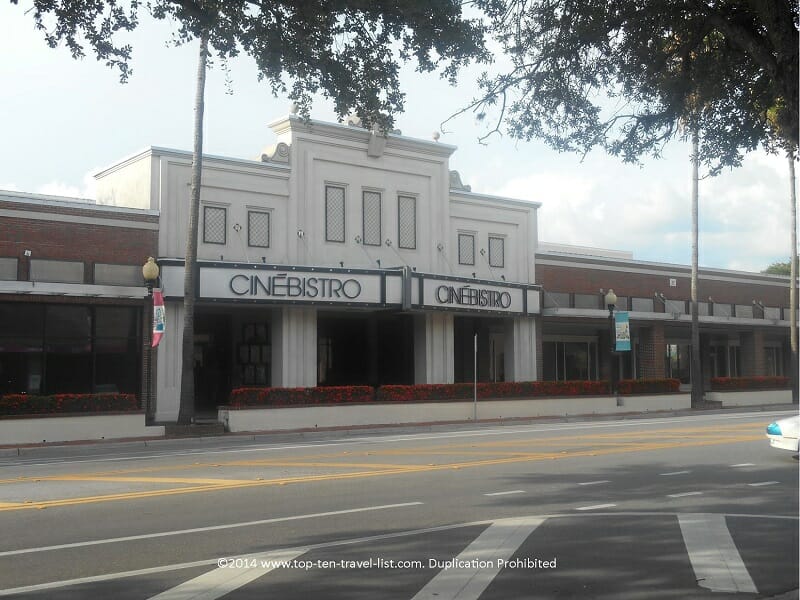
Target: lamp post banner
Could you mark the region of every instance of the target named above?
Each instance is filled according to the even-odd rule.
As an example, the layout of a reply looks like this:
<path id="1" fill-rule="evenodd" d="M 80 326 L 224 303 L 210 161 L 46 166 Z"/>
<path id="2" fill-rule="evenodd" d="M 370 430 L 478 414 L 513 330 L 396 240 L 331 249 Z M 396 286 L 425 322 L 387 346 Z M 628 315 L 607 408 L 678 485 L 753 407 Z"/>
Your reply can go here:
<path id="1" fill-rule="evenodd" d="M 157 347 L 165 331 L 165 309 L 163 295 L 161 290 L 153 290 L 153 327 L 152 346 L 153 348 Z"/>
<path id="2" fill-rule="evenodd" d="M 631 349 L 630 329 L 629 316 L 628 312 L 616 312 L 614 320 L 615 330 L 615 351 L 630 351 Z"/>

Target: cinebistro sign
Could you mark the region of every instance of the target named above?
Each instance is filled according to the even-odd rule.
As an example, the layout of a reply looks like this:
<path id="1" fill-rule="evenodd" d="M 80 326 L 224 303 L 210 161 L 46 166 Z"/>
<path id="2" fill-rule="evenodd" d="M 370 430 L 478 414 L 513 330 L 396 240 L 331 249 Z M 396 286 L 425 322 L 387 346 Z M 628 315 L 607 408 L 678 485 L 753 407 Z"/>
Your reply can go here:
<path id="1" fill-rule="evenodd" d="M 402 278 L 399 273 L 391 273 L 374 270 L 359 270 L 285 267 L 269 266 L 256 268 L 235 268 L 215 266 L 201 266 L 199 270 L 199 298 L 220 301 L 226 300 L 290 304 L 306 304 L 379 305 L 400 304 L 402 300 Z"/>
<path id="2" fill-rule="evenodd" d="M 412 289 L 412 304 L 414 308 L 427 309 L 431 308 L 455 311 L 474 311 L 522 315 L 539 313 L 539 290 L 534 286 L 451 277 L 447 278 L 439 278 L 426 274 L 415 274 Z"/>
<path id="3" fill-rule="evenodd" d="M 273 275 L 267 274 L 243 274 L 239 273 L 230 277 L 228 288 L 236 296 L 282 298 L 294 299 L 347 300 L 358 300 L 363 292 L 361 281 L 354 278 L 325 277 L 315 276 L 299 276 L 282 273 Z"/>
<path id="4" fill-rule="evenodd" d="M 435 296 L 437 303 L 445 305 L 464 306 L 472 308 L 493 309 L 510 309 L 512 302 L 511 294 L 507 291 L 501 291 L 464 285 L 459 286 L 449 285 L 437 285 L 435 292 Z"/>
<path id="5" fill-rule="evenodd" d="M 198 270 L 198 299 L 213 302 L 220 302 L 394 308 L 400 310 L 445 310 L 455 312 L 477 312 L 504 315 L 530 315 L 540 313 L 540 292 L 537 286 L 518 283 L 492 281 L 414 272 L 410 269 L 351 269 L 323 267 L 200 262 Z M 182 298 L 184 271 L 182 261 L 162 260 L 161 277 L 166 299 Z"/>

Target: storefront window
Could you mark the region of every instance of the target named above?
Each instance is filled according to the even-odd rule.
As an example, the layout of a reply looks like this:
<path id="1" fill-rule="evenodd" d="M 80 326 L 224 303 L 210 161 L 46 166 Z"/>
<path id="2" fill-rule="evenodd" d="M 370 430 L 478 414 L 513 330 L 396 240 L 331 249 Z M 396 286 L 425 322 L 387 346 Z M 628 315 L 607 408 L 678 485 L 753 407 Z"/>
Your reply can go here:
<path id="1" fill-rule="evenodd" d="M 765 365 L 766 375 L 771 376 L 783 376 L 783 361 L 781 347 L 768 347 L 770 346 L 764 348 L 765 354 Z"/>
<path id="2" fill-rule="evenodd" d="M 597 361 L 597 342 L 593 341 L 544 341 L 543 346 L 543 361 L 544 379 L 552 381 L 585 380 L 596 380 L 598 376 Z"/>
<path id="3" fill-rule="evenodd" d="M 141 337 L 138 330 L 138 309 L 134 307 L 94 307 L 70 305 L 31 305 L 12 303 L 0 303 L 0 393 L 52 393 L 115 391 L 135 393 L 139 385 L 139 348 Z"/>
<path id="4" fill-rule="evenodd" d="M 690 383 L 690 365 L 691 347 L 687 344 L 667 344 L 665 354 L 665 374 L 667 378 L 672 378 L 679 379 L 682 383 L 686 384 Z"/>

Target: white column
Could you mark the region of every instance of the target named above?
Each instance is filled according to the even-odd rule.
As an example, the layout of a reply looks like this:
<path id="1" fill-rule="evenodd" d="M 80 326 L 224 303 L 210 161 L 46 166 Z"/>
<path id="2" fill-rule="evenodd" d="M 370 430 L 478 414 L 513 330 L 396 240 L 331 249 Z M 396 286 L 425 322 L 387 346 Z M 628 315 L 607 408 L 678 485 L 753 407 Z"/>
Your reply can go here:
<path id="1" fill-rule="evenodd" d="M 272 386 L 277 387 L 313 387 L 317 385 L 317 310 L 313 308 L 284 308 L 273 311 L 272 330 Z"/>
<path id="2" fill-rule="evenodd" d="M 505 372 L 507 381 L 532 381 L 537 379 L 536 366 L 536 320 L 529 317 L 517 317 L 507 321 L 505 336 Z"/>
<path id="3" fill-rule="evenodd" d="M 415 383 L 454 383 L 454 358 L 453 315 L 446 313 L 431 313 L 414 316 L 414 327 Z"/>
<path id="4" fill-rule="evenodd" d="M 157 363 L 156 376 L 155 420 L 162 422 L 176 422 L 178 417 L 180 401 L 180 388 L 182 365 L 183 319 L 184 311 L 182 299 L 175 301 L 165 301 L 166 318 L 165 332 L 157 348 L 153 350 L 152 359 Z"/>

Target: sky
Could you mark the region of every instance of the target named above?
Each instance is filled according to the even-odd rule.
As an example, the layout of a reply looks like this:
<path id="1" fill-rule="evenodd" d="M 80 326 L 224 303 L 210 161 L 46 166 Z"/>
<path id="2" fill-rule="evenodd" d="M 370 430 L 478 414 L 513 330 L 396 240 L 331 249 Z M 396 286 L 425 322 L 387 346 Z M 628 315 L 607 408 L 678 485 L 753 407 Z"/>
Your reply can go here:
<path id="1" fill-rule="evenodd" d="M 191 151 L 197 46 L 167 47 L 172 25 L 143 20 L 136 32 L 126 35 L 134 49 L 130 82 L 120 85 L 118 73 L 90 56 L 75 61 L 65 47 L 50 49 L 26 12 L 32 2 L 20 0 L 18 6 L 0 0 L 0 190 L 93 198 L 93 173 L 151 145 Z M 555 153 L 540 142 L 522 142 L 497 134 L 480 144 L 487 127 L 469 112 L 449 122 L 442 131 L 442 123 L 475 96 L 480 68 L 463 71 L 457 88 L 449 85 L 434 74 L 417 74 L 412 67 L 404 68 L 401 83 L 406 96 L 405 112 L 395 121 L 404 136 L 426 139 L 441 130 L 440 142 L 458 146 L 449 164 L 475 192 L 539 202 L 539 238 L 544 242 L 628 251 L 638 260 L 690 265 L 691 256 L 690 169 L 688 144 L 672 142 L 661 159 L 646 159 L 643 165 L 627 165 L 598 151 L 582 159 L 579 155 Z M 699 266 L 758 272 L 790 256 L 790 187 L 786 157 L 756 152 L 748 155 L 741 167 L 701 181 L 699 189 Z M 228 76 L 219 67 L 210 70 L 206 90 L 204 153 L 237 158 L 256 158 L 276 139 L 266 124 L 288 113 L 289 99 L 273 97 L 267 85 L 257 81 L 255 65 L 244 57 L 231 62 Z M 318 98 L 311 110 L 312 120 L 336 121 L 331 102 Z"/>

